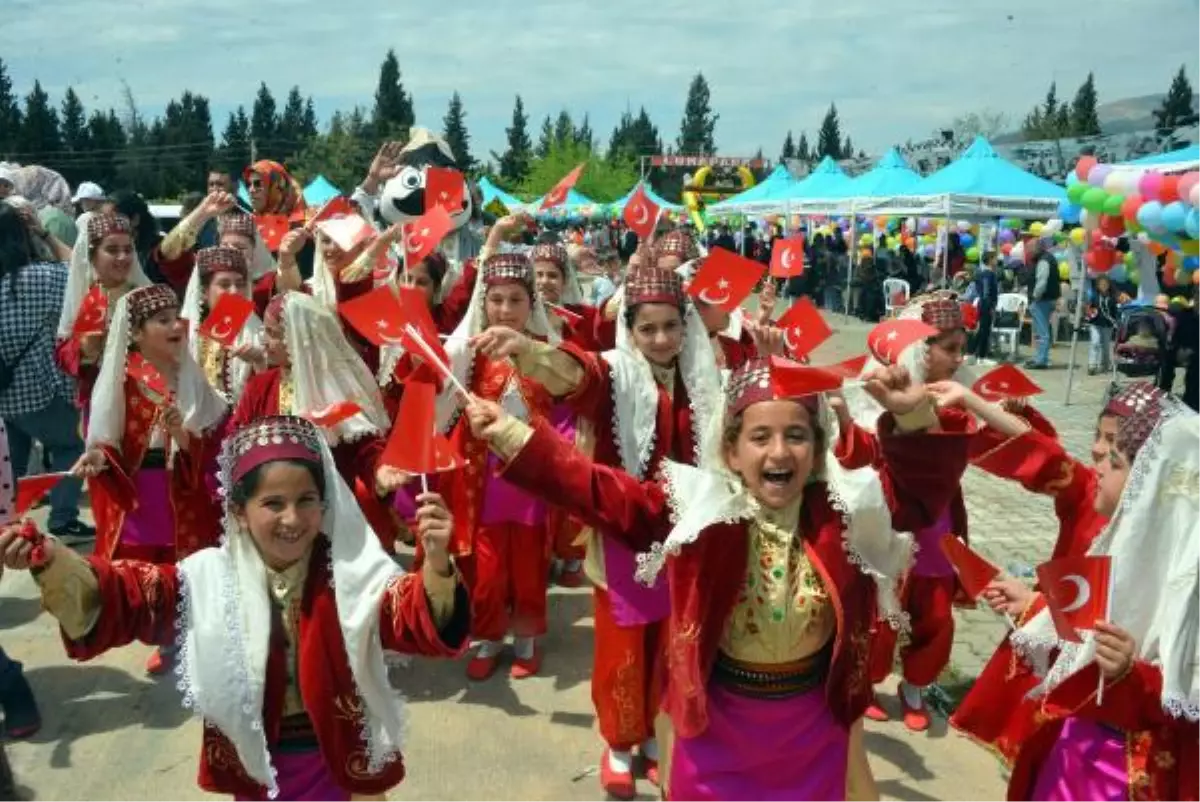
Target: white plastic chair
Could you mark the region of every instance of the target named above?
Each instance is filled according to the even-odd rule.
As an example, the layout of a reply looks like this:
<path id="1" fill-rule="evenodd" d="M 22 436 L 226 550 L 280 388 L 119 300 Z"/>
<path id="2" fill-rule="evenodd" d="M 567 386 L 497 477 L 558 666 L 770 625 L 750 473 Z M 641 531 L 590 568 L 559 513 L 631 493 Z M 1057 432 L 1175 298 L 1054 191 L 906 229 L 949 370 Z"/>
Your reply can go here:
<path id="1" fill-rule="evenodd" d="M 1028 303 L 1027 297 L 1020 293 L 1003 293 L 998 296 L 996 311 L 997 316 L 1003 312 L 1011 312 L 1016 314 L 1016 327 L 1002 327 L 993 325 L 992 336 L 994 340 L 1007 339 L 1008 343 L 1007 349 L 1010 361 L 1014 361 L 1017 357 L 1020 335 Z"/>
<path id="2" fill-rule="evenodd" d="M 896 311 L 907 305 L 911 295 L 911 289 L 909 284 L 906 280 L 895 278 L 888 278 L 883 281 L 883 290 L 885 298 L 885 313 L 889 318 Z M 892 302 L 896 292 L 902 292 L 902 299 L 897 303 Z"/>

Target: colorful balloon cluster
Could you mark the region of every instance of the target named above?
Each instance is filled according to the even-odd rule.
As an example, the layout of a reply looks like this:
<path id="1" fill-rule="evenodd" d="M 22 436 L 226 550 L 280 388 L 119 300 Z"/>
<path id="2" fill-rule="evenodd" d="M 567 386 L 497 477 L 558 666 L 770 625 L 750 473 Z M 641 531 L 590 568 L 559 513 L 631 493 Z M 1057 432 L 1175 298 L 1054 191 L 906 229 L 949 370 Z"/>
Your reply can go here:
<path id="1" fill-rule="evenodd" d="M 1067 178 L 1067 199 L 1057 211 L 1065 222 L 1077 222 L 1089 233 L 1087 257 L 1088 267 L 1098 271 L 1110 270 L 1119 258 L 1113 246 L 1115 239 L 1127 235 L 1143 234 L 1156 252 L 1167 250 L 1178 254 L 1168 258 L 1174 270 L 1164 270 L 1164 280 L 1173 283 L 1200 282 L 1200 172 L 1172 175 L 1099 163 L 1093 156 L 1083 156 Z"/>

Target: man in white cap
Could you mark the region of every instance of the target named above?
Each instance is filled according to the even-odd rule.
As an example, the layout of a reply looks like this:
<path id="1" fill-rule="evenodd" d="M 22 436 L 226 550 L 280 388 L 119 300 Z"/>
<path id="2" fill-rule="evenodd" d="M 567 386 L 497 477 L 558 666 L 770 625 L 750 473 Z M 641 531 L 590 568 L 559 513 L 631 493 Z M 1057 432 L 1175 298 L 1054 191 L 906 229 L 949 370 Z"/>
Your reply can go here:
<path id="1" fill-rule="evenodd" d="M 96 211 L 107 201 L 104 191 L 99 185 L 93 182 L 81 182 L 71 200 L 76 205 L 80 214 Z"/>

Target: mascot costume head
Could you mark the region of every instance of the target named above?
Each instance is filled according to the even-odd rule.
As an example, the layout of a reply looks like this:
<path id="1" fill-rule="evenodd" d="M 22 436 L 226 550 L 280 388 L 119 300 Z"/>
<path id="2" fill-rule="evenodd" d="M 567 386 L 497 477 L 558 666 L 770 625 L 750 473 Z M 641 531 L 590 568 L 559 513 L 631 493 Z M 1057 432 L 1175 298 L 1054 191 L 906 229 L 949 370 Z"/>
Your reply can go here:
<path id="1" fill-rule="evenodd" d="M 409 140 L 398 157 L 399 173 L 384 185 L 379 200 L 378 213 L 389 224 L 406 223 L 420 217 L 425 211 L 426 174 L 429 167 L 450 168 L 461 171 L 447 142 L 424 127 L 412 127 Z M 479 189 L 464 178 L 465 185 L 463 209 L 451 216 L 455 227 L 442 242 L 440 249 L 452 263 L 459 263 L 478 254 L 482 243 L 482 226 L 479 211 Z"/>

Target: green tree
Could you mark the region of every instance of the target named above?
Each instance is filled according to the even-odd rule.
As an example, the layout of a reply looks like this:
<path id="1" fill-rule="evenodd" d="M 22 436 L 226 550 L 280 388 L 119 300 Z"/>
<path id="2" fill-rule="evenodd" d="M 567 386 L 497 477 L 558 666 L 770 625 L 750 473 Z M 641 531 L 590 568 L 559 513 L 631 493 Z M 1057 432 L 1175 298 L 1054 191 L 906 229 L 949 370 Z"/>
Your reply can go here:
<path id="1" fill-rule="evenodd" d="M 98 110 L 93 111 L 87 122 L 88 140 L 91 150 L 86 164 L 91 173 L 92 180 L 99 182 L 103 187 L 113 186 L 117 176 L 116 166 L 118 154 L 126 145 L 125 132 L 114 110 L 110 109 L 106 112 Z"/>
<path id="2" fill-rule="evenodd" d="M 301 127 L 302 136 L 300 140 L 306 144 L 314 138 L 319 135 L 319 128 L 312 97 L 310 96 L 306 99 Z"/>
<path id="3" fill-rule="evenodd" d="M 89 177 L 92 170 L 89 154 L 90 146 L 88 135 L 86 112 L 79 97 L 72 87 L 67 87 L 61 107 L 61 127 L 64 155 L 60 171 L 72 186 Z"/>
<path id="4" fill-rule="evenodd" d="M 1193 105 L 1194 93 L 1186 73 L 1186 65 L 1180 67 L 1171 84 L 1167 94 L 1158 110 L 1154 111 L 1156 133 L 1160 138 L 1171 139 L 1177 128 L 1195 126 L 1200 120 Z"/>
<path id="5" fill-rule="evenodd" d="M 377 140 L 394 139 L 403 141 L 408 139 L 410 130 L 415 122 L 415 114 L 411 95 L 405 92 L 401 79 L 400 67 L 394 50 L 390 48 L 380 68 L 380 70 L 371 122 Z"/>
<path id="6" fill-rule="evenodd" d="M 223 133 L 219 154 L 219 161 L 223 169 L 232 173 L 238 173 L 250 163 L 250 121 L 243 106 L 239 106 L 236 111 L 230 113 Z"/>
<path id="7" fill-rule="evenodd" d="M 595 136 L 590 125 L 589 115 L 585 113 L 582 122 L 574 132 L 574 138 L 576 142 L 584 146 L 590 151 L 595 149 Z"/>
<path id="8" fill-rule="evenodd" d="M 628 110 L 621 117 L 610 138 L 607 156 L 610 160 L 619 159 L 622 155 L 635 159 L 645 156 L 657 155 L 663 152 L 663 144 L 656 127 L 643 106 L 635 118 Z"/>
<path id="9" fill-rule="evenodd" d="M 315 113 L 313 121 L 306 119 L 306 104 L 298 86 L 293 86 L 289 92 L 280 120 L 278 140 L 279 151 L 284 159 L 288 159 L 301 152 L 315 131 Z M 313 129 L 310 133 L 308 124 L 313 123 Z"/>
<path id="10" fill-rule="evenodd" d="M 0 58 L 0 159 L 6 154 L 16 152 L 19 147 L 19 141 L 22 119 L 19 102 L 4 62 Z"/>
<path id="11" fill-rule="evenodd" d="M 19 139 L 18 150 L 24 154 L 24 161 L 34 162 L 50 160 L 62 151 L 62 140 L 58 115 L 51 103 L 48 95 L 41 86 L 39 81 L 35 81 L 34 86 L 25 99 L 25 105 Z"/>
<path id="12" fill-rule="evenodd" d="M 785 138 L 781 151 L 779 159 L 781 163 L 785 163 L 796 158 L 796 147 L 791 129 L 789 130 Z"/>
<path id="13" fill-rule="evenodd" d="M 807 164 L 813 161 L 812 155 L 806 133 L 802 132 L 796 148 L 796 158 L 800 161 Z"/>
<path id="14" fill-rule="evenodd" d="M 589 150 L 582 144 L 570 139 L 562 143 L 552 142 L 546 157 L 536 159 L 531 163 L 528 175 L 517 190 L 532 197 L 539 197 L 543 195 L 579 164 L 587 162 L 576 188 L 578 192 L 600 202 L 608 202 L 623 196 L 637 181 L 638 173 L 635 163 L 629 158 L 621 157 L 615 161 L 603 158 Z"/>
<path id="15" fill-rule="evenodd" d="M 138 109 L 136 101 L 129 85 L 122 80 L 122 109 L 120 115 L 120 123 L 126 134 L 126 147 L 118 156 L 115 166 L 115 186 L 136 189 L 150 197 L 155 197 L 157 192 L 157 177 L 151 128 L 145 121 Z"/>
<path id="16" fill-rule="evenodd" d="M 323 173 L 331 182 L 340 187 L 351 187 L 361 181 L 374 155 L 375 149 L 373 135 L 375 126 L 361 107 L 356 107 L 349 113 L 338 112 L 333 115 L 328 132 L 311 140 L 292 165 L 294 174 L 299 181 L 306 182 Z"/>
<path id="17" fill-rule="evenodd" d="M 847 135 L 844 140 L 841 150 L 841 158 L 845 159 L 854 157 L 854 150 L 851 138 Z"/>
<path id="18" fill-rule="evenodd" d="M 1071 105 L 1070 120 L 1071 133 L 1075 136 L 1094 136 L 1102 133 L 1097 113 L 1097 104 L 1098 100 L 1093 73 L 1089 72 L 1085 82 L 1079 87 Z"/>
<path id="19" fill-rule="evenodd" d="M 280 120 L 274 98 L 264 81 L 260 86 L 255 98 L 250 118 L 250 136 L 260 158 L 282 159 L 285 154 L 280 153 L 279 135 L 280 131 Z"/>
<path id="20" fill-rule="evenodd" d="M 555 144 L 563 145 L 576 139 L 576 128 L 569 112 L 565 108 L 560 112 L 554 123 L 553 136 Z"/>
<path id="21" fill-rule="evenodd" d="M 550 152 L 556 140 L 554 124 L 548 114 L 544 119 L 541 129 L 538 143 L 535 150 L 535 155 L 539 158 L 544 159 Z"/>
<path id="22" fill-rule="evenodd" d="M 835 105 L 832 103 L 823 120 L 819 130 L 817 147 L 813 160 L 818 160 L 827 156 L 836 159 L 841 158 L 842 141 L 839 118 Z"/>
<path id="23" fill-rule="evenodd" d="M 716 152 L 714 133 L 719 116 L 711 111 L 709 86 L 702 73 L 697 73 L 690 84 L 676 147 L 678 153 L 686 155 L 710 155 Z"/>
<path id="24" fill-rule="evenodd" d="M 521 97 L 516 95 L 511 125 L 506 130 L 507 148 L 501 156 L 492 151 L 492 156 L 499 165 L 499 178 L 504 187 L 513 189 L 523 181 L 528 172 L 533 155 L 531 142 L 528 131 L 528 119 Z"/>
<path id="25" fill-rule="evenodd" d="M 449 101 L 447 112 L 443 120 L 443 135 L 451 150 L 460 169 L 465 173 L 474 173 L 478 165 L 470 153 L 469 144 L 470 138 L 466 125 L 466 115 L 461 97 L 456 90 Z"/>

